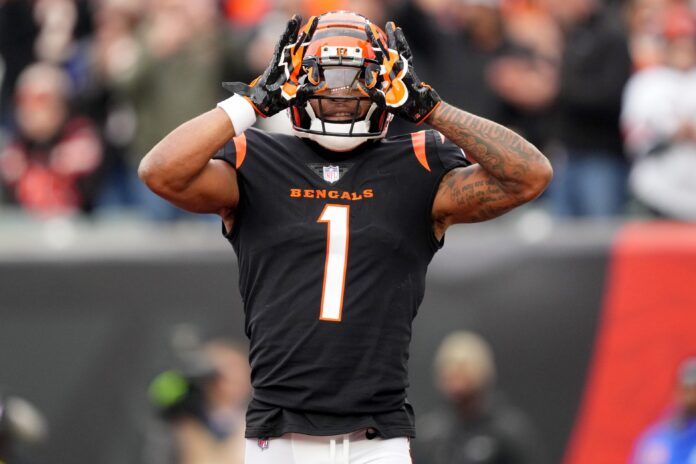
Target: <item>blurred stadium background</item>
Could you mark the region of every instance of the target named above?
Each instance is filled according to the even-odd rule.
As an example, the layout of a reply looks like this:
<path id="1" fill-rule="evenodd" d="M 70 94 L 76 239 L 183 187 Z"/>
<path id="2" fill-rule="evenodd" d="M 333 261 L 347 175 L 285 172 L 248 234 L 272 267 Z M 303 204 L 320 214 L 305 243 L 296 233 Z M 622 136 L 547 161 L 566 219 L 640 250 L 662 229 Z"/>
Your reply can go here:
<path id="1" fill-rule="evenodd" d="M 381 24 L 393 18 L 411 41 L 418 73 L 452 104 L 504 123 L 526 135 L 551 158 L 557 173 L 551 190 L 533 204 L 490 223 L 454 227 L 431 266 L 426 297 L 416 321 L 412 346 L 410 399 L 419 415 L 443 404 L 433 382 L 433 355 L 442 338 L 454 329 L 465 328 L 481 333 L 491 344 L 498 364 L 498 387 L 532 419 L 554 464 L 617 464 L 627 462 L 638 435 L 669 408 L 678 364 L 696 353 L 696 51 L 695 3 L 682 0 L 632 0 L 608 2 L 581 0 L 0 0 L 0 377 L 0 392 L 26 398 L 44 415 L 48 433 L 17 462 L 90 463 L 156 462 L 143 457 L 143 435 L 154 413 L 147 391 L 153 377 L 178 363 L 172 348 L 173 333 L 188 326 L 205 338 L 222 337 L 244 340 L 235 258 L 214 217 L 195 217 L 160 202 L 137 182 L 137 162 L 156 141 L 181 122 L 214 106 L 224 95 L 219 84 L 223 80 L 249 81 L 263 70 L 287 18 L 296 11 L 306 16 L 334 9 L 353 9 Z M 268 130 L 288 130 L 283 115 L 257 123 Z M 393 124 L 392 133 L 420 130 L 405 124 Z"/>

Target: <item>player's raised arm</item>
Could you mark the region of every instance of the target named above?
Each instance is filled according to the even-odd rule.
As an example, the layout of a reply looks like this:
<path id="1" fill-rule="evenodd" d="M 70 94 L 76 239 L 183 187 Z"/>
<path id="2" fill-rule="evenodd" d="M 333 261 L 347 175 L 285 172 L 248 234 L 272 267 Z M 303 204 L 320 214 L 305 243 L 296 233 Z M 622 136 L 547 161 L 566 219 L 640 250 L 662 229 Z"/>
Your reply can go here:
<path id="1" fill-rule="evenodd" d="M 156 145 L 141 161 L 138 172 L 141 179 L 151 190 L 176 205 L 191 212 L 227 214 L 237 206 L 238 194 L 235 170 L 225 161 L 210 159 L 218 150 L 235 135 L 233 124 L 227 114 L 221 108 L 216 108 L 185 123 L 174 130 Z"/>
<path id="2" fill-rule="evenodd" d="M 479 163 L 465 168 L 456 168 L 446 174 L 440 185 L 433 207 L 433 218 L 438 236 L 442 236 L 447 226 L 455 223 L 484 221 L 498 216 L 540 195 L 552 179 L 552 169 L 550 163 L 533 145 L 514 132 L 496 123 L 458 109 L 441 101 L 439 95 L 428 85 L 420 81 L 413 69 L 412 55 L 402 30 L 390 22 L 386 26 L 387 43 L 379 41 L 373 27 L 366 27 L 366 32 L 376 49 L 381 51 L 381 73 L 378 80 L 366 75 L 362 90 L 375 101 L 396 115 L 415 123 L 427 123 L 465 151 L 467 157 Z"/>

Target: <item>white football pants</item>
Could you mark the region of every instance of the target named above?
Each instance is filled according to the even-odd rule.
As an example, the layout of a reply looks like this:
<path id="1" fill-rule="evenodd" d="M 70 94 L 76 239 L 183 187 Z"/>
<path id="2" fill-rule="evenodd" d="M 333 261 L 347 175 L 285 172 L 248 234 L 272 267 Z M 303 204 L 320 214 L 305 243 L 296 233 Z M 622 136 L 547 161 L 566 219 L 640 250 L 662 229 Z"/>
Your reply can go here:
<path id="1" fill-rule="evenodd" d="M 246 439 L 245 464 L 412 464 L 409 439 L 405 437 L 386 439 L 376 438 L 368 440 L 365 435 L 365 429 L 354 433 L 330 436 L 312 436 L 294 433 L 286 434 L 280 437 L 265 440 Z"/>

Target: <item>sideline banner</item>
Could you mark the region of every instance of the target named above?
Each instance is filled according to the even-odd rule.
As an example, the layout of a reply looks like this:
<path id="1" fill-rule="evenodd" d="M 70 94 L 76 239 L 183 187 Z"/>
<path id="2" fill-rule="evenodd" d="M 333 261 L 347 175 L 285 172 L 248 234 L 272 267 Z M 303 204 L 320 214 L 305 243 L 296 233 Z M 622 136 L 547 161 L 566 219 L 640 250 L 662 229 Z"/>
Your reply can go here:
<path id="1" fill-rule="evenodd" d="M 627 463 L 636 439 L 647 426 L 659 419 L 669 406 L 673 395 L 677 368 L 683 359 L 696 354 L 696 226 L 672 223 L 641 223 L 626 226 L 617 236 L 612 253 L 602 314 L 600 318 L 597 341 L 581 407 L 564 464 L 614 464 Z"/>

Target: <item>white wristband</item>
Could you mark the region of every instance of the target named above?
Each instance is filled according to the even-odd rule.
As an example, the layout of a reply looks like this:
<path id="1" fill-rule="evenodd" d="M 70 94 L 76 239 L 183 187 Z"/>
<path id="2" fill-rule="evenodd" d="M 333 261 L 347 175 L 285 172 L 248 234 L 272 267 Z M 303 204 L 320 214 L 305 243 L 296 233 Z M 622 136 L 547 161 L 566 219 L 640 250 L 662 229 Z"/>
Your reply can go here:
<path id="1" fill-rule="evenodd" d="M 251 103 L 242 96 L 236 94 L 231 97 L 217 104 L 217 107 L 221 108 L 229 117 L 233 125 L 235 135 L 241 135 L 243 132 L 254 124 L 256 120 L 256 113 Z"/>

